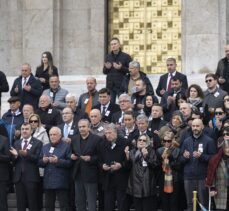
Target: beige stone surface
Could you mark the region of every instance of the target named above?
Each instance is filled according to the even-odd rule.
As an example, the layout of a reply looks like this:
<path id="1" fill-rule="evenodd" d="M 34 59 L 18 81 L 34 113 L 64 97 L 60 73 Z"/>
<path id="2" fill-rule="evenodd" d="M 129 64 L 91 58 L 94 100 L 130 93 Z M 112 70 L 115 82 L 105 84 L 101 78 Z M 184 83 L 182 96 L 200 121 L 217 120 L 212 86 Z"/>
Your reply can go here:
<path id="1" fill-rule="evenodd" d="M 0 21 L 0 70 L 7 70 L 7 75 L 15 75 L 23 62 L 27 62 L 31 64 L 34 70 L 40 63 L 41 52 L 48 50 L 53 53 L 54 61 L 55 65 L 59 68 L 61 74 L 101 74 L 103 65 L 105 45 L 105 0 L 0 0 L 0 12 L 1 16 Z M 227 21 L 229 5 L 229 1 L 225 0 L 182 0 L 182 68 L 184 73 L 189 74 L 196 72 L 205 67 L 212 71 L 215 70 L 217 62 L 224 54 L 224 46 L 229 39 L 229 21 Z"/>

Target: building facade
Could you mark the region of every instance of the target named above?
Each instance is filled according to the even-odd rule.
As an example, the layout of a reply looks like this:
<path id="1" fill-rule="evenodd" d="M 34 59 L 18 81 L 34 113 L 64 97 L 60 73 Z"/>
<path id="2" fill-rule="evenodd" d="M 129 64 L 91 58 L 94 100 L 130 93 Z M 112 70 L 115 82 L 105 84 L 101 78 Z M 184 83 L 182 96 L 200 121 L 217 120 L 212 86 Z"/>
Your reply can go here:
<path id="1" fill-rule="evenodd" d="M 104 57 L 108 50 L 109 37 L 118 36 L 123 44 L 123 50 L 133 56 L 133 58 L 141 62 L 144 71 L 148 73 L 161 73 L 165 71 L 165 61 L 167 57 L 175 57 L 178 61 L 178 69 L 187 74 L 204 71 L 215 71 L 218 59 L 224 55 L 224 45 L 229 41 L 229 23 L 228 18 L 229 12 L 229 2 L 225 0 L 115 0 L 41 0 L 37 1 L 29 0 L 0 0 L 0 12 L 1 16 L 0 23 L 0 69 L 9 75 L 18 75 L 20 66 L 24 62 L 30 63 L 34 71 L 40 63 L 41 53 L 48 50 L 52 52 L 54 57 L 54 64 L 58 67 L 61 74 L 74 75 L 102 74 Z"/>

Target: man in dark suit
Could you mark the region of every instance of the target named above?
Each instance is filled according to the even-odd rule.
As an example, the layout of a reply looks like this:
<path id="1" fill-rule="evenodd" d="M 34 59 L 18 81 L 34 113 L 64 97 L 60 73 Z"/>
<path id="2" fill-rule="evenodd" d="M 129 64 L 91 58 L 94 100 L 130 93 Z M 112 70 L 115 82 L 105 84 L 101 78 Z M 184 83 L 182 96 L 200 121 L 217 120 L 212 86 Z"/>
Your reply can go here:
<path id="1" fill-rule="evenodd" d="M 175 77 L 174 76 L 171 80 L 171 89 L 170 91 L 166 91 L 161 99 L 160 105 L 162 106 L 164 114 L 164 120 L 168 122 L 171 120 L 172 114 L 175 110 L 179 110 L 178 106 L 176 102 L 176 98 L 180 96 L 181 95 L 185 95 L 185 91 L 186 90 L 182 89 L 182 83 L 179 78 Z"/>
<path id="2" fill-rule="evenodd" d="M 31 136 L 32 132 L 31 124 L 27 123 L 23 123 L 21 127 L 21 133 L 22 139 L 15 142 L 14 147 L 12 147 L 10 151 L 13 156 L 13 161 L 15 166 L 15 170 L 13 178 L 13 182 L 15 183 L 16 191 L 17 203 L 18 211 L 26 211 L 26 206 L 31 210 L 36 211 L 40 210 L 38 201 L 39 201 L 38 189 L 39 189 L 40 180 L 38 164 L 40 154 L 42 146 L 42 142 Z"/>
<path id="3" fill-rule="evenodd" d="M 119 101 L 120 111 L 114 113 L 112 116 L 111 122 L 117 124 L 121 125 L 122 124 L 124 119 L 123 118 L 124 112 L 130 110 L 132 110 L 132 105 L 130 96 L 127 94 L 121 94 L 119 97 Z"/>
<path id="4" fill-rule="evenodd" d="M 7 185 L 10 178 L 10 172 L 9 168 L 10 160 L 9 146 L 9 142 L 7 138 L 1 135 L 0 136 L 0 210 L 2 211 L 6 211 L 8 210 L 7 203 Z"/>
<path id="5" fill-rule="evenodd" d="M 21 101 L 21 108 L 26 104 L 31 104 L 35 108 L 39 107 L 38 106 L 38 104 L 39 98 L 42 92 L 42 87 L 40 81 L 36 79 L 33 75 L 31 71 L 31 66 L 27 63 L 26 63 L 22 65 L 21 74 L 22 75 L 17 78 L 16 78 L 10 92 L 11 97 L 12 96 L 16 96 L 20 97 Z"/>
<path id="6" fill-rule="evenodd" d="M 95 109 L 99 109 L 102 115 L 102 121 L 105 122 L 111 122 L 112 114 L 116 112 L 120 111 L 120 109 L 118 105 L 109 101 L 111 100 L 110 91 L 106 88 L 101 88 L 103 89 L 99 90 L 99 104 L 98 104 L 92 108 Z"/>
<path id="7" fill-rule="evenodd" d="M 166 62 L 168 73 L 165 74 L 161 76 L 159 81 L 158 86 L 156 90 L 157 95 L 161 97 L 163 96 L 166 91 L 170 91 L 171 89 L 171 78 L 175 77 L 179 79 L 182 83 L 182 88 L 185 90 L 187 90 L 188 86 L 187 78 L 186 75 L 183 74 L 177 71 L 176 70 L 177 65 L 176 63 L 176 59 L 174 58 L 168 58 Z"/>
<path id="8" fill-rule="evenodd" d="M 68 143 L 71 143 L 72 139 L 72 137 L 78 133 L 78 130 L 76 126 L 73 121 L 74 116 L 73 113 L 72 109 L 68 107 L 67 107 L 63 109 L 62 113 L 62 117 L 63 123 L 57 126 L 61 129 L 62 135 L 62 140 Z"/>
<path id="9" fill-rule="evenodd" d="M 89 121 L 86 119 L 81 119 L 78 124 L 79 132 L 73 139 L 71 143 L 72 145 L 72 153 L 71 158 L 74 162 L 73 171 L 73 176 L 75 183 L 75 195 L 76 205 L 77 211 L 83 211 L 87 210 L 86 207 L 86 201 L 88 204 L 88 211 L 96 211 L 96 198 L 97 194 L 98 176 L 98 166 L 97 162 L 98 156 L 98 148 L 100 143 L 102 139 L 98 136 L 90 133 Z"/>

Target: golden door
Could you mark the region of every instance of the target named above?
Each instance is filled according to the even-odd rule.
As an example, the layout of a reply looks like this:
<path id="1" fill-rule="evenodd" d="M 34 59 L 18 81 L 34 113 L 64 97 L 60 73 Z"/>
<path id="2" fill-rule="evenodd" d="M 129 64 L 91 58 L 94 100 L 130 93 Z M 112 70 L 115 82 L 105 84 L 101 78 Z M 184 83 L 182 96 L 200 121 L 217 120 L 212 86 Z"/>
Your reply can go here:
<path id="1" fill-rule="evenodd" d="M 139 61 L 144 72 L 149 73 L 162 73 L 166 72 L 166 67 L 165 62 L 168 57 L 172 57 L 176 58 L 178 67 L 177 70 L 181 70 L 181 0 L 108 0 L 108 41 L 113 37 L 119 37 L 123 51 L 130 54 L 134 60 Z"/>

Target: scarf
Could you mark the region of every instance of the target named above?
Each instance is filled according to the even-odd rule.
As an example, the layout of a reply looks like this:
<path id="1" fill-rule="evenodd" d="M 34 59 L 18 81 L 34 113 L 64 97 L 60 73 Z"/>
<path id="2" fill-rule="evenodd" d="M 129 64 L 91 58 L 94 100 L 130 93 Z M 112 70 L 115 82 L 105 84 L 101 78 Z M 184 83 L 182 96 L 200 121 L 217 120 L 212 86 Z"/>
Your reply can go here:
<path id="1" fill-rule="evenodd" d="M 170 166 L 169 161 L 168 159 L 164 160 L 163 160 L 162 164 L 162 168 L 164 172 L 164 192 L 167 193 L 172 193 L 173 191 L 173 181 L 172 170 Z"/>

